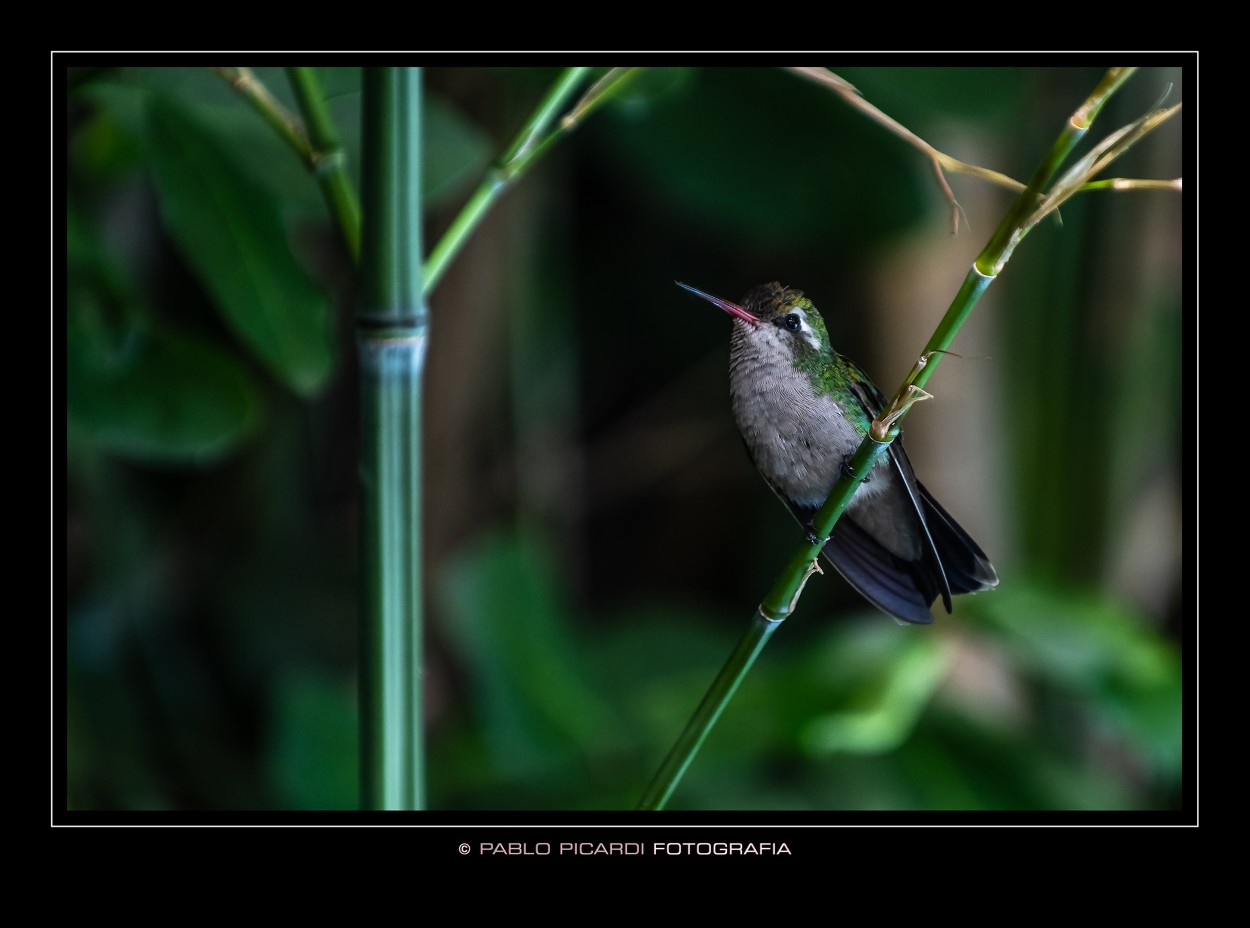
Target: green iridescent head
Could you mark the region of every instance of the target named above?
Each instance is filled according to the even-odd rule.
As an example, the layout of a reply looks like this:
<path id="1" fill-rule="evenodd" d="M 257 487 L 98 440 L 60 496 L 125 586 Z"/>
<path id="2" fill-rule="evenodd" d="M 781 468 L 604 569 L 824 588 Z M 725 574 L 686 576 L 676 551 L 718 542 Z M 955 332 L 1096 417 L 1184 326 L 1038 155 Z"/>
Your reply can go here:
<path id="1" fill-rule="evenodd" d="M 808 297 L 798 289 L 784 287 L 778 281 L 755 286 L 742 299 L 742 309 L 755 318 L 760 325 L 772 324 L 793 336 L 796 356 L 802 356 L 811 353 L 823 354 L 831 351 L 830 341 L 822 316 Z"/>

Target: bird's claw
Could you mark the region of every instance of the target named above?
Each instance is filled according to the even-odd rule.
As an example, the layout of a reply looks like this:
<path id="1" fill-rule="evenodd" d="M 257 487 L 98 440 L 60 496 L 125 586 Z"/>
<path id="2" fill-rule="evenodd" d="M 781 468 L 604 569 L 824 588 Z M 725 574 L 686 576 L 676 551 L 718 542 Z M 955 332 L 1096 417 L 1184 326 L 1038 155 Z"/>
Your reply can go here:
<path id="1" fill-rule="evenodd" d="M 822 548 L 829 539 L 828 535 L 822 538 L 815 530 L 814 526 L 809 522 L 804 525 L 805 531 L 805 539 L 809 545 L 820 545 Z"/>
<path id="2" fill-rule="evenodd" d="M 841 465 L 841 472 L 842 476 L 849 480 L 854 480 L 855 478 L 851 462 L 849 458 L 844 458 Z M 866 475 L 859 481 L 865 484 L 869 482 L 870 476 Z"/>

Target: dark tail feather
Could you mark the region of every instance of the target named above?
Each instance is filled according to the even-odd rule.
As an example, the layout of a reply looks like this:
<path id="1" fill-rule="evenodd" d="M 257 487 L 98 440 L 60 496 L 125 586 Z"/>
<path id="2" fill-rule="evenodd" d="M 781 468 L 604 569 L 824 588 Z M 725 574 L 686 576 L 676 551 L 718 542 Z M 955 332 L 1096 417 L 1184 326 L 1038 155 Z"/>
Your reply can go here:
<path id="1" fill-rule="evenodd" d="M 914 477 L 904 457 L 900 471 L 918 491 L 911 494 L 922 510 L 932 548 L 926 544 L 921 559 L 913 561 L 902 558 L 889 551 L 855 521 L 854 510 L 845 514 L 836 524 L 821 553 L 851 586 L 875 606 L 901 622 L 930 625 L 933 621 L 931 606 L 940 595 L 949 613 L 950 609 L 949 595 L 984 591 L 998 584 L 997 574 L 982 550 Z M 810 525 L 816 508 L 797 505 L 778 493 L 801 524 Z"/>
<path id="2" fill-rule="evenodd" d="M 951 593 L 958 594 L 984 591 L 997 585 L 998 577 L 988 558 L 976 543 L 941 506 L 923 485 L 917 482 L 924 505 L 924 515 L 946 574 Z"/>

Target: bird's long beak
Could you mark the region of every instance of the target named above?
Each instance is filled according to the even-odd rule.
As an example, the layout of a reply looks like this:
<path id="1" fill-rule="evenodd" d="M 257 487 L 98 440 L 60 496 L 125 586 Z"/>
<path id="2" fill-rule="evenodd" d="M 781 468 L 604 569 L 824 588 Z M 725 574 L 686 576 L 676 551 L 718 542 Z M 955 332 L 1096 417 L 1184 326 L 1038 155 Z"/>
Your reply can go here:
<path id="1" fill-rule="evenodd" d="M 679 281 L 673 281 L 679 286 L 714 305 L 728 313 L 750 324 L 755 325 L 759 324 L 760 319 L 737 304 L 709 294 Z"/>

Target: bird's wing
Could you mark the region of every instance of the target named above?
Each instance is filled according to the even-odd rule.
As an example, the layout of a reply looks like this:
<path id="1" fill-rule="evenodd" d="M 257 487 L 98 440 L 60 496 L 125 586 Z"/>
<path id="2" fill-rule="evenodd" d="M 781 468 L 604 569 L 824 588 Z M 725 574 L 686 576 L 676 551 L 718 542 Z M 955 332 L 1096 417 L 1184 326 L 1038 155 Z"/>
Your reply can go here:
<path id="1" fill-rule="evenodd" d="M 886 549 L 867 529 L 856 522 L 854 509 L 842 516 L 836 524 L 821 553 L 853 588 L 878 608 L 902 622 L 917 624 L 932 624 L 931 605 L 940 595 L 947 613 L 952 610 L 951 594 L 981 591 L 997 584 L 997 576 L 984 553 L 917 479 L 899 437 L 894 440 L 889 451 L 891 466 L 905 489 L 916 524 L 920 550 L 918 559 L 903 558 Z M 850 386 L 857 399 L 873 418 L 880 414 L 886 400 L 867 378 L 854 378 Z M 796 503 L 769 483 L 801 525 L 810 527 L 818 508 Z"/>
<path id="2" fill-rule="evenodd" d="M 845 514 L 836 524 L 822 551 L 825 558 L 852 587 L 873 605 L 900 621 L 915 624 L 930 624 L 933 620 L 930 607 L 939 593 L 925 565 L 901 558 L 886 549 L 864 529 Z M 802 526 L 809 526 L 818 509 L 795 503 L 774 487 L 775 491 Z"/>
<path id="3" fill-rule="evenodd" d="M 928 596 L 927 603 L 931 604 L 940 593 L 946 612 L 951 613 L 951 590 L 940 549 L 930 530 L 923 499 L 933 500 L 920 486 L 899 435 L 891 444 L 888 452 L 892 466 L 909 498 L 921 546 L 921 562 L 901 561 L 909 567 L 916 590 Z M 872 419 L 879 415 L 886 405 L 885 398 L 872 382 L 865 377 L 852 378 L 850 386 L 857 399 Z M 845 515 L 838 523 L 846 521 Z"/>

